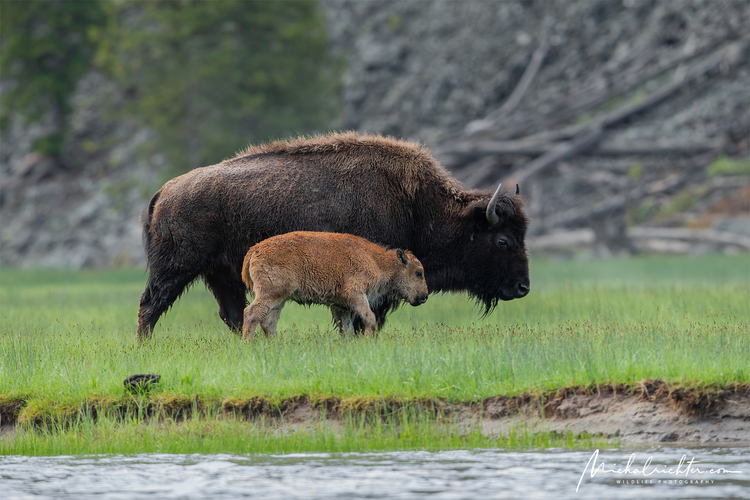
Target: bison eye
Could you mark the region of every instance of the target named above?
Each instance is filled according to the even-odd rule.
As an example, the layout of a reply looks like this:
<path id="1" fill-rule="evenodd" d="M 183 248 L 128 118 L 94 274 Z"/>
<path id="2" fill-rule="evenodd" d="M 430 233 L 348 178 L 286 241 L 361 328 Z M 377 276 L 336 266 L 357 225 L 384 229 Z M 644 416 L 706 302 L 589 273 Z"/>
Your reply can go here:
<path id="1" fill-rule="evenodd" d="M 423 273 L 421 271 L 417 271 L 416 273 L 416 277 L 421 279 L 423 277 Z"/>
<path id="2" fill-rule="evenodd" d="M 497 245 L 502 248 L 509 246 L 507 240 L 503 238 L 499 238 L 497 241 Z"/>

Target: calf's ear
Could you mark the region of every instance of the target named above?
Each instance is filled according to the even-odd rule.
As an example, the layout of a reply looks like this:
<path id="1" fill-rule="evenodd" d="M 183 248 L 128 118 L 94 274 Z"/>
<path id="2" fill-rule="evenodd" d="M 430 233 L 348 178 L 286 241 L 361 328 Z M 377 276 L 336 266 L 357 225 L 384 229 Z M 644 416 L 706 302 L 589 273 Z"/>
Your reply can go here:
<path id="1" fill-rule="evenodd" d="M 397 249 L 396 252 L 399 259 L 404 265 L 408 265 L 408 259 L 403 250 L 401 249 Z"/>

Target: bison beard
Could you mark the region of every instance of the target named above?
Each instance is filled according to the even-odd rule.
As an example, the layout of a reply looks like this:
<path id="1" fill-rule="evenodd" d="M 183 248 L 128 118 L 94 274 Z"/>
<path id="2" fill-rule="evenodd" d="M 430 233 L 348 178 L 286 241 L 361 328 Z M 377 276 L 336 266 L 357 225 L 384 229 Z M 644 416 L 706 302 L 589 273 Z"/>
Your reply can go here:
<path id="1" fill-rule="evenodd" d="M 468 190 L 449 175 L 424 146 L 380 136 L 347 133 L 277 142 L 255 147 L 217 165 L 195 169 L 166 183 L 154 196 L 142 215 L 143 239 L 149 267 L 148 283 L 141 297 L 138 318 L 138 338 L 148 338 L 159 318 L 195 279 L 201 276 L 218 301 L 220 318 L 232 329 L 241 330 L 247 298 L 241 275 L 243 258 L 249 247 L 272 236 L 295 231 L 318 231 L 354 234 L 386 247 L 410 248 L 424 266 L 430 292 L 467 292 L 483 305 L 487 315 L 500 301 L 523 297 L 530 291 L 525 236 L 528 225 L 521 197 L 517 194 Z M 396 300 L 387 300 L 372 307 L 380 329 L 388 313 L 401 304 Z M 355 318 L 355 329 L 362 330 L 363 323 Z"/>

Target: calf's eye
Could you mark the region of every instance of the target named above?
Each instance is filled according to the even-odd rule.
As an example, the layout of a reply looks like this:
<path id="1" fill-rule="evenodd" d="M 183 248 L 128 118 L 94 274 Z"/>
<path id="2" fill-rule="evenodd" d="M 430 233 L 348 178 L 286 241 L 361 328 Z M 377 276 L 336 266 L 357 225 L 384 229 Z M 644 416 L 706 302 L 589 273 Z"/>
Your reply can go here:
<path id="1" fill-rule="evenodd" d="M 416 277 L 418 278 L 422 278 L 423 277 L 423 273 L 421 271 L 417 271 L 416 273 Z"/>

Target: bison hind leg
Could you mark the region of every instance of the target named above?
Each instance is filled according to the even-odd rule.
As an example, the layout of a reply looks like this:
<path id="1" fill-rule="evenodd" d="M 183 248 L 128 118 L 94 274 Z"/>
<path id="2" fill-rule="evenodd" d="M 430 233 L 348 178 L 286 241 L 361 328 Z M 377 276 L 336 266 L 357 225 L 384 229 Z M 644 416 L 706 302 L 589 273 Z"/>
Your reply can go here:
<path id="1" fill-rule="evenodd" d="M 226 325 L 233 331 L 238 332 L 242 330 L 243 322 L 243 312 L 247 304 L 246 291 L 244 284 L 239 277 L 234 275 L 229 268 L 223 268 L 202 274 L 204 281 L 213 294 L 219 306 L 219 315 Z"/>

